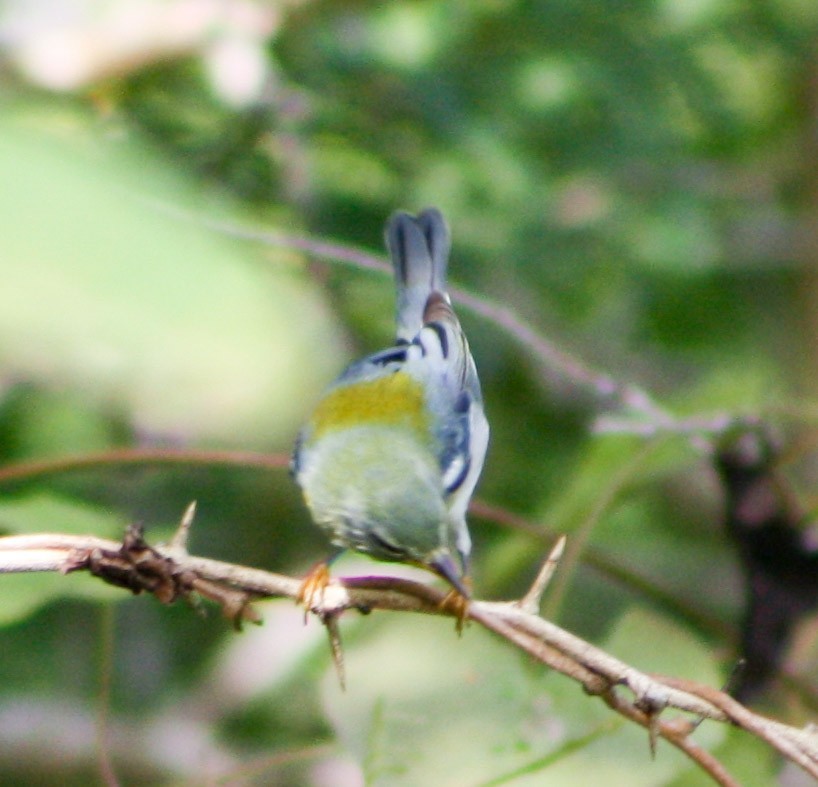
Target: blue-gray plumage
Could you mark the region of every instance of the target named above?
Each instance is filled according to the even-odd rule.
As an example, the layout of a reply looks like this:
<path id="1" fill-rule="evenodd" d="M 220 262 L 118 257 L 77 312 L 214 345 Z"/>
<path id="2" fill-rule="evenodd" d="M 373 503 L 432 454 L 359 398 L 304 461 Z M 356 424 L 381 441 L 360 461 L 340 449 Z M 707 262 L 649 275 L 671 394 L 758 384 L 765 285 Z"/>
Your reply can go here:
<path id="1" fill-rule="evenodd" d="M 292 467 L 315 522 L 327 530 L 336 547 L 356 549 L 380 560 L 405 562 L 423 566 L 443 576 L 464 596 L 470 595 L 467 579 L 471 542 L 464 514 L 483 466 L 489 435 L 478 377 L 468 343 L 446 293 L 446 272 L 450 247 L 449 233 L 441 213 L 432 207 L 415 217 L 399 211 L 387 223 L 386 240 L 394 267 L 397 299 L 396 320 L 396 345 L 351 364 L 327 390 L 297 438 Z"/>

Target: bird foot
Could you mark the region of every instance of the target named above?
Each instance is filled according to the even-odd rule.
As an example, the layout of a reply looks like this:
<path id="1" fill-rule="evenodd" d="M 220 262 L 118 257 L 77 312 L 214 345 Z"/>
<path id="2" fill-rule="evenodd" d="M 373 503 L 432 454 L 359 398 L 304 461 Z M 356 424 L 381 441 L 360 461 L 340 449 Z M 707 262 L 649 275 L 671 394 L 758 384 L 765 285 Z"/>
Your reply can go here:
<path id="1" fill-rule="evenodd" d="M 330 580 L 330 571 L 327 563 L 322 561 L 316 565 L 308 572 L 303 581 L 296 597 L 296 603 L 304 606 L 305 610 L 305 622 L 309 612 L 315 610 L 319 605 L 321 601 L 325 590 Z"/>
<path id="2" fill-rule="evenodd" d="M 468 618 L 469 606 L 470 600 L 457 590 L 453 589 L 447 593 L 438 607 L 443 611 L 452 614 L 456 619 L 456 630 L 458 635 L 462 635 L 465 623 Z"/>

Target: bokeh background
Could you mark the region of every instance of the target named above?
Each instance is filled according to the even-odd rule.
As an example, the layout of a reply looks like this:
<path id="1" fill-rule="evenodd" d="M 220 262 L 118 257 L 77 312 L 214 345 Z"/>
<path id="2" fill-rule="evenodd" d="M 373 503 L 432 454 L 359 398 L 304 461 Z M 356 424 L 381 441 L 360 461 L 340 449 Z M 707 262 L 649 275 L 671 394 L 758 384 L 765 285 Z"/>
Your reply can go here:
<path id="1" fill-rule="evenodd" d="M 781 465 L 807 513 L 814 507 L 818 342 L 818 6 L 811 0 L 409 0 L 375 3 L 353 0 L 5 0 L 0 14 L 0 469 L 55 460 L 51 471 L 0 475 L 0 529 L 4 532 L 76 532 L 118 537 L 127 522 L 144 522 L 149 540 L 167 539 L 189 500 L 199 501 L 190 549 L 199 554 L 281 572 L 302 573 L 327 552 L 285 470 L 211 462 L 122 464 L 112 459 L 78 465 L 73 458 L 136 447 L 254 451 L 286 457 L 302 416 L 345 362 L 391 341 L 394 291 L 388 276 L 356 265 L 356 255 L 382 255 L 382 225 L 394 209 L 442 208 L 453 230 L 452 282 L 503 307 L 578 362 L 649 394 L 673 418 L 660 429 L 646 412 L 619 407 L 564 368 L 547 364 L 499 323 L 460 307 L 484 385 L 493 438 L 472 522 L 477 595 L 508 599 L 523 594 L 557 533 L 569 535 L 569 552 L 545 605 L 552 619 L 640 667 L 722 685 L 735 663 L 744 598 L 740 569 L 723 524 L 723 493 L 709 457 L 681 424 L 762 415 L 781 434 Z M 339 691 L 321 627 L 286 601 L 259 604 L 265 625 L 236 635 L 214 608 L 163 607 L 152 598 L 131 598 L 88 577 L 8 576 L 0 582 L 0 783 L 28 785 L 98 783 L 103 748 L 123 784 L 513 784 L 700 785 L 705 778 L 668 746 L 650 761 L 646 739 L 562 677 L 549 675 L 472 625 L 459 640 L 448 621 L 384 614 L 343 619 L 348 689 Z M 798 725 L 816 714 L 818 651 L 807 620 L 778 680 L 757 700 L 765 710 Z M 704 725 L 697 734 L 747 785 L 795 784 L 794 775 L 748 736 Z M 345 556 L 335 571 L 350 574 L 392 569 Z"/>

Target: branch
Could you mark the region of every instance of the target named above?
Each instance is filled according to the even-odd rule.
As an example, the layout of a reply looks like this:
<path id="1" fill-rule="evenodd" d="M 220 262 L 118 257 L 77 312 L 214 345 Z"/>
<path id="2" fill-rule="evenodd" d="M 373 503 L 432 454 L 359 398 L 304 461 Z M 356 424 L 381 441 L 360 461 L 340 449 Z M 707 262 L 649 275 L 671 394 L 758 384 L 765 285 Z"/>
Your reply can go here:
<path id="1" fill-rule="evenodd" d="M 170 465 L 214 467 L 223 466 L 235 466 L 243 468 L 276 469 L 287 468 L 290 456 L 283 454 L 268 454 L 249 451 L 225 450 L 195 450 L 161 447 L 131 448 L 133 447 L 112 449 L 94 453 L 55 458 L 23 461 L 0 467 L 0 483 L 7 484 L 32 481 L 39 478 L 83 470 L 108 469 L 113 465 L 129 466 L 166 464 Z"/>
<path id="2" fill-rule="evenodd" d="M 261 453 L 236 450 L 150 448 L 119 448 L 88 454 L 22 461 L 0 467 L 0 486 L 27 484 L 52 476 L 87 470 L 146 465 L 151 466 L 211 467 L 218 466 L 265 470 L 288 468 L 290 453 Z M 633 570 L 614 561 L 591 544 L 584 544 L 580 556 L 582 562 L 605 576 L 642 595 L 714 638 L 735 639 L 736 633 L 718 618 L 702 610 L 698 604 L 682 602 L 673 594 L 658 587 L 654 581 L 648 581 Z M 545 525 L 528 520 L 501 507 L 489 504 L 479 498 L 472 498 L 468 511 L 475 515 L 521 533 L 544 544 L 554 541 L 558 535 Z M 597 507 L 606 503 L 618 487 L 614 484 Z M 573 553 L 577 552 L 576 545 L 572 539 Z"/>
<path id="3" fill-rule="evenodd" d="M 578 682 L 588 694 L 600 697 L 612 710 L 648 729 L 651 742 L 660 736 L 681 750 L 720 785 L 738 784 L 717 760 L 691 740 L 690 735 L 702 719 L 734 724 L 759 738 L 818 779 L 818 736 L 810 729 L 797 729 L 758 715 L 719 690 L 676 678 L 648 675 L 538 616 L 533 610 L 543 583 L 542 574 L 522 602 L 470 601 L 465 617 L 497 634 L 538 661 Z M 259 621 L 251 603 L 259 598 L 282 597 L 297 599 L 302 583 L 301 579 L 190 555 L 184 549 L 184 534 L 178 534 L 170 546 L 149 546 L 138 528 L 130 527 L 122 543 L 90 536 L 51 534 L 21 535 L 0 538 L 0 573 L 55 571 L 65 573 L 83 570 L 135 593 L 150 592 L 165 603 L 204 596 L 217 603 L 234 622 Z M 416 581 L 385 577 L 360 577 L 332 580 L 310 609 L 324 621 L 334 622 L 349 609 L 367 612 L 377 609 L 457 617 L 458 611 L 446 602 L 447 592 Z M 689 714 L 691 718 L 661 719 L 663 711 L 671 707 Z M 189 528 L 192 509 L 187 510 L 180 532 Z M 336 629 L 331 631 L 333 646 L 339 647 Z M 552 552 L 550 563 L 559 557 Z"/>
<path id="4" fill-rule="evenodd" d="M 680 418 L 659 403 L 648 390 L 634 383 L 618 379 L 590 365 L 545 336 L 534 326 L 518 316 L 512 308 L 457 286 L 449 286 L 449 291 L 454 301 L 495 325 L 520 344 L 537 365 L 541 383 L 549 390 L 556 379 L 566 380 L 571 386 L 589 392 L 601 409 L 618 411 L 620 416 L 603 415 L 597 419 L 596 430 L 602 433 L 614 432 L 652 436 L 664 432 L 682 434 L 700 451 L 707 453 L 712 449 L 708 436 L 720 434 L 736 420 L 735 413 L 717 413 L 710 417 Z M 392 268 L 384 257 L 337 241 L 270 228 L 260 229 L 206 216 L 151 199 L 141 199 L 154 209 L 178 219 L 194 223 L 223 235 L 268 246 L 297 250 L 315 259 L 343 264 L 391 276 Z"/>

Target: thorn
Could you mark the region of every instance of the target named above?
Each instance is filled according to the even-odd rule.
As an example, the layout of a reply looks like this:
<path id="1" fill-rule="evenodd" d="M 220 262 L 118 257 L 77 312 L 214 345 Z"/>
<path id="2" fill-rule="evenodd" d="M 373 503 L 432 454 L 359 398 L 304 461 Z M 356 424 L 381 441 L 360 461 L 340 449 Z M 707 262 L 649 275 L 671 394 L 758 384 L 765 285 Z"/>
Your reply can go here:
<path id="1" fill-rule="evenodd" d="M 733 665 L 720 691 L 733 698 L 735 690 L 740 686 L 746 667 L 746 659 L 740 658 Z M 690 732 L 694 730 L 707 718 L 703 715 L 700 715 L 690 722 Z"/>
<path id="2" fill-rule="evenodd" d="M 657 744 L 659 733 L 659 711 L 647 711 L 648 721 L 649 747 L 651 758 L 655 760 L 656 756 Z"/>
<path id="3" fill-rule="evenodd" d="M 649 747 L 652 759 L 655 759 L 659 732 L 660 716 L 662 712 L 667 706 L 667 701 L 661 696 L 646 692 L 635 702 L 635 707 L 642 711 L 645 715 L 647 720 L 647 727 L 649 735 Z"/>
<path id="4" fill-rule="evenodd" d="M 196 512 L 197 502 L 194 500 L 188 505 L 183 514 L 180 523 L 168 546 L 173 550 L 186 553 L 189 534 Z"/>
<path id="5" fill-rule="evenodd" d="M 329 641 L 332 660 L 337 674 L 341 690 L 345 692 L 346 686 L 343 650 L 338 623 L 338 613 L 323 615 L 322 620 L 327 630 Z"/>
<path id="6" fill-rule="evenodd" d="M 529 590 L 523 598 L 518 602 L 518 606 L 524 611 L 531 614 L 538 614 L 543 594 L 551 579 L 564 552 L 567 540 L 565 534 L 558 538 Z"/>
<path id="7" fill-rule="evenodd" d="M 257 625 L 262 625 L 262 618 L 255 608 L 251 607 L 252 597 L 248 594 L 239 594 L 234 598 L 226 601 L 223 607 L 223 613 L 233 624 L 234 630 L 241 631 L 245 622 L 247 622 Z"/>
<path id="8" fill-rule="evenodd" d="M 251 593 L 235 588 L 225 586 L 215 581 L 194 577 L 190 581 L 190 589 L 195 591 L 199 595 L 219 604 L 225 617 L 232 622 L 235 630 L 240 631 L 243 623 L 248 622 L 261 625 L 262 619 L 260 615 L 252 606 L 252 602 L 257 599 Z M 197 596 L 188 593 L 186 597 L 196 607 L 198 603 Z"/>

